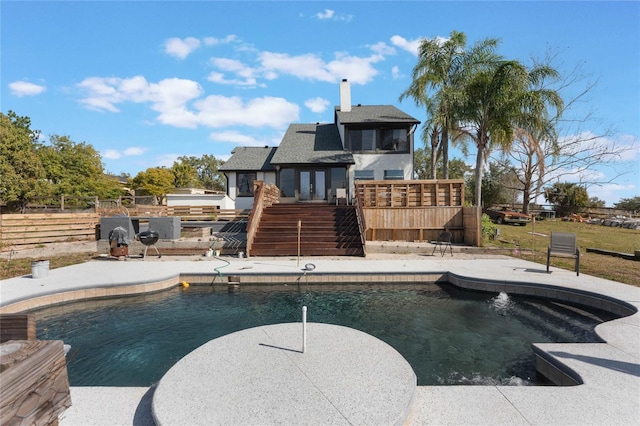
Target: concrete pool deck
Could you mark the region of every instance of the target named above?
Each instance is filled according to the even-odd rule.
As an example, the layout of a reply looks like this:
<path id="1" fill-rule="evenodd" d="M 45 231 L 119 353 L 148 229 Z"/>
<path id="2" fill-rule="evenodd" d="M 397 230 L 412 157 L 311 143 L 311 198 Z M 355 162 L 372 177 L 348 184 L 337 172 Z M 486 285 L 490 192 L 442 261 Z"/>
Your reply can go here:
<path id="1" fill-rule="evenodd" d="M 547 275 L 544 265 L 499 255 L 479 255 L 431 256 L 427 254 L 373 255 L 364 258 L 302 258 L 299 263 L 295 258 L 258 258 L 242 259 L 227 257 L 222 261 L 215 258 L 148 258 L 123 261 L 98 260 L 49 271 L 48 277 L 36 279 L 26 276 L 2 281 L 0 288 L 0 311 L 24 310 L 45 303 L 59 303 L 79 298 L 107 296 L 157 290 L 177 285 L 183 280 L 201 282 L 219 279 L 214 268 L 219 267 L 225 281 L 231 275 L 242 281 L 256 282 L 261 277 L 270 277 L 271 283 L 282 286 L 286 282 L 356 283 L 369 281 L 375 276 L 380 281 L 419 281 L 429 277 L 436 279 L 443 277 L 457 285 L 469 288 L 552 297 L 635 314 L 597 326 L 596 331 L 607 343 L 583 344 L 535 344 L 536 353 L 542 354 L 549 363 L 542 368 L 558 368 L 561 373 L 578 378 L 583 383 L 576 386 L 417 386 L 412 410 L 405 423 L 411 425 L 434 424 L 640 424 L 640 313 L 640 288 L 555 268 Z M 72 387 L 72 406 L 61 416 L 61 425 L 108 425 L 119 424 L 152 425 L 151 406 L 155 388 L 98 388 Z M 303 269 L 308 262 L 316 265 L 313 271 Z M 320 424 L 320 419 L 308 418 L 308 424 Z"/>

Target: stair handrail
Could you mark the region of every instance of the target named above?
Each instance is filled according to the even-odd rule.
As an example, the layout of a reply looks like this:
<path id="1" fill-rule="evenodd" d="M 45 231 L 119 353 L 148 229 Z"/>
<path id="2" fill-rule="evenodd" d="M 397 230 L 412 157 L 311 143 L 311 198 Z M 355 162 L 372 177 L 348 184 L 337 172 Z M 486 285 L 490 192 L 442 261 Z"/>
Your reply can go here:
<path id="1" fill-rule="evenodd" d="M 270 206 L 279 202 L 279 190 L 275 184 L 265 184 L 265 182 L 257 180 L 253 182 L 254 194 L 254 200 L 252 209 L 247 222 L 247 231 L 246 254 L 248 258 L 251 252 L 253 241 L 257 232 L 261 217 L 265 208 Z"/>
<path id="2" fill-rule="evenodd" d="M 362 245 L 363 255 L 367 256 L 366 255 L 366 224 L 363 207 L 364 201 L 362 187 L 357 184 L 355 186 L 355 193 L 354 202 L 356 209 L 356 216 Z"/>

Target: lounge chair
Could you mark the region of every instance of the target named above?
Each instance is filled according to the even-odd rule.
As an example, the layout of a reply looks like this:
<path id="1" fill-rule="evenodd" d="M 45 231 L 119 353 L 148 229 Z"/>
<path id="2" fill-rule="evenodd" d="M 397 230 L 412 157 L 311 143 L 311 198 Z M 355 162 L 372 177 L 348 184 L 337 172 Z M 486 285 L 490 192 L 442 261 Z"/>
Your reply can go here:
<path id="1" fill-rule="evenodd" d="M 445 231 L 440 234 L 437 240 L 431 241 L 434 246 L 432 254 L 433 255 L 438 247 L 440 247 L 441 256 L 445 256 L 444 255 L 448 246 L 452 257 L 453 254 L 451 242 L 452 236 L 451 232 Z"/>
<path id="2" fill-rule="evenodd" d="M 551 256 L 564 257 L 571 257 L 575 258 L 575 270 L 577 275 L 579 276 L 580 262 L 580 252 L 577 246 L 577 241 L 576 234 L 572 233 L 552 232 L 547 254 L 547 265 L 546 263 L 547 272 L 549 272 L 550 260 Z"/>

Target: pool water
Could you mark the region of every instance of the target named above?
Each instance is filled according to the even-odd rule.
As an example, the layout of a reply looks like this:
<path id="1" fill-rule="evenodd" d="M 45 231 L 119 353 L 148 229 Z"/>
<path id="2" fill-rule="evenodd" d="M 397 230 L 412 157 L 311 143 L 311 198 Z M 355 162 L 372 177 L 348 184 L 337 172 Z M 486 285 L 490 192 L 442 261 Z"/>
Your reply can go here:
<path id="1" fill-rule="evenodd" d="M 448 284 L 426 284 L 418 286 L 377 287 L 372 285 L 359 286 L 353 291 L 324 290 L 319 287 L 303 292 L 294 286 L 267 291 L 256 288 L 229 292 L 225 286 L 178 288 L 159 293 L 90 302 L 80 302 L 36 311 L 37 337 L 42 340 L 61 340 L 72 346 L 68 356 L 68 372 L 72 386 L 149 386 L 156 382 L 180 359 L 209 340 L 237 331 L 261 325 L 301 321 L 301 306 L 308 306 L 307 320 L 351 327 L 378 337 L 398 350 L 413 367 L 420 385 L 494 384 L 511 385 L 543 384 L 536 379 L 535 362 L 530 343 L 557 342 L 602 342 L 593 330 L 597 324 L 615 318 L 612 314 L 543 300 L 465 291 Z"/>

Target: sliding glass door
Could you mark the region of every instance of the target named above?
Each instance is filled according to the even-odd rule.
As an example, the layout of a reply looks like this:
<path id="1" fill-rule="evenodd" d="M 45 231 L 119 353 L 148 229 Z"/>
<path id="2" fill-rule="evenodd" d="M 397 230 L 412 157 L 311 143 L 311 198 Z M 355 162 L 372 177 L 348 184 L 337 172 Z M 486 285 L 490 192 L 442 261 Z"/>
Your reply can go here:
<path id="1" fill-rule="evenodd" d="M 301 170 L 299 176 L 300 176 L 299 183 L 300 181 L 299 200 L 302 201 L 315 201 L 326 200 L 326 170 Z"/>

